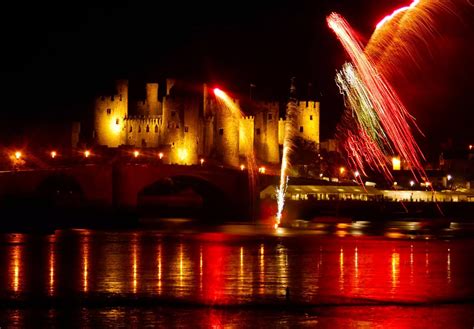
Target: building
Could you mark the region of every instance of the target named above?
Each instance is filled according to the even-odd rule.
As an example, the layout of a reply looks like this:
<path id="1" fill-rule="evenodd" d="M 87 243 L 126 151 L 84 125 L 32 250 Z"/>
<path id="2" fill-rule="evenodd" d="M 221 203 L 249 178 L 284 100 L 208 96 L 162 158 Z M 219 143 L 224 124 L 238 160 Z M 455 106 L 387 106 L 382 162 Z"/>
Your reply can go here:
<path id="1" fill-rule="evenodd" d="M 124 146 L 131 146 L 139 148 L 155 148 L 165 150 L 167 155 L 166 162 L 180 164 L 197 164 L 201 157 L 212 158 L 225 165 L 236 167 L 240 165 L 243 156 L 253 149 L 257 159 L 262 163 L 276 164 L 280 163 L 280 146 L 283 142 L 285 119 L 279 117 L 279 104 L 275 102 L 254 102 L 252 108 L 244 111 L 250 115 L 239 116 L 225 108 L 204 83 L 198 89 L 182 81 L 167 78 L 165 94 L 160 98 L 158 83 L 146 83 L 146 99 L 133 103 L 129 103 L 128 81 L 123 80 L 117 81 L 115 94 L 96 98 L 94 109 L 94 137 L 96 144 L 113 148 Z M 319 102 L 301 100 L 298 104 L 299 111 L 297 120 L 299 136 L 319 144 Z M 240 101 L 234 98 L 233 103 L 240 109 Z"/>

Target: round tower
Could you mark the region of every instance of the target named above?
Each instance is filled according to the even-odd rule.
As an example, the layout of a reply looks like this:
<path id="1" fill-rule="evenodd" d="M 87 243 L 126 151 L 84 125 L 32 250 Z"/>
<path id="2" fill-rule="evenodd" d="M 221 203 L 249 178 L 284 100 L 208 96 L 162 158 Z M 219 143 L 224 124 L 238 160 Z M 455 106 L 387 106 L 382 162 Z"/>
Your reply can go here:
<path id="1" fill-rule="evenodd" d="M 239 155 L 239 126 L 240 118 L 223 104 L 222 106 L 218 106 L 216 114 L 216 136 L 215 140 L 217 153 L 219 157 L 225 165 L 236 167 L 240 166 Z M 238 106 L 239 108 L 238 100 L 232 100 Z"/>

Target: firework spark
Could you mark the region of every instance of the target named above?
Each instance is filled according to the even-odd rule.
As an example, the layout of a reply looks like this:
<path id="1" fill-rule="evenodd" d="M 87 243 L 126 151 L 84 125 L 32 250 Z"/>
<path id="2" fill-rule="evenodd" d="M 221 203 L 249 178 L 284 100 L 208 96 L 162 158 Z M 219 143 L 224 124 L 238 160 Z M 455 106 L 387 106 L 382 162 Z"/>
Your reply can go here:
<path id="1" fill-rule="evenodd" d="M 371 165 L 382 165 L 386 160 L 387 151 L 394 152 L 401 156 L 408 164 L 415 177 L 426 177 L 420 158 L 424 158 L 412 134 L 410 124 L 416 127 L 414 120 L 405 108 L 395 91 L 364 52 L 362 45 L 356 38 L 349 24 L 339 14 L 333 13 L 327 18 L 328 25 L 335 33 L 350 57 L 354 68 L 348 66 L 339 74 L 337 79 L 340 87 L 346 97 L 349 106 L 357 115 L 358 139 L 352 138 L 347 140 L 347 146 L 351 153 L 359 155 L 352 157 L 360 170 L 363 158 Z"/>
<path id="2" fill-rule="evenodd" d="M 276 229 L 280 225 L 282 217 L 282 213 L 284 208 L 285 197 L 288 184 L 288 174 L 287 172 L 290 166 L 290 156 L 292 152 L 293 148 L 293 141 L 295 133 L 296 121 L 297 117 L 298 107 L 296 103 L 296 99 L 292 98 L 289 103 L 287 108 L 284 139 L 283 144 L 283 148 L 282 161 L 280 173 L 280 181 L 279 186 L 276 190 L 277 196 L 277 215 L 276 213 L 274 228 Z"/>

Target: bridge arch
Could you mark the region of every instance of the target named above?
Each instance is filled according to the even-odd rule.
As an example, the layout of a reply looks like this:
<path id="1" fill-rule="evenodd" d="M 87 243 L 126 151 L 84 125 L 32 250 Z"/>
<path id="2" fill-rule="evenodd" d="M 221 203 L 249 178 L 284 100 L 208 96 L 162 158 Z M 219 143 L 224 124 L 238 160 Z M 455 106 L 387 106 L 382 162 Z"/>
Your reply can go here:
<path id="1" fill-rule="evenodd" d="M 82 204 L 84 200 L 84 193 L 81 186 L 75 177 L 62 173 L 56 173 L 46 177 L 40 182 L 36 188 L 35 193 L 38 197 L 44 200 L 54 206 L 78 206 Z"/>
<path id="2" fill-rule="evenodd" d="M 208 220 L 218 220 L 229 215 L 232 211 L 232 203 L 229 196 L 220 188 L 205 178 L 195 175 L 179 174 L 159 179 L 141 189 L 138 193 L 138 207 L 147 214 L 159 216 L 168 216 L 172 217 L 176 216 L 197 217 Z"/>

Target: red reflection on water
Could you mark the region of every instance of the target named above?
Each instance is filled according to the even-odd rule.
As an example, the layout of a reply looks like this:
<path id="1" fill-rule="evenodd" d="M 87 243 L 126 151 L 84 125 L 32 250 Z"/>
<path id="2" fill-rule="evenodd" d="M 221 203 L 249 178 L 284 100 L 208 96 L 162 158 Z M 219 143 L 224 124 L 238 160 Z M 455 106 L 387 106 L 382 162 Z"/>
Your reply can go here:
<path id="1" fill-rule="evenodd" d="M 226 298 L 223 293 L 225 289 L 225 282 L 227 258 L 229 250 L 229 247 L 221 244 L 206 244 L 208 243 L 202 245 L 203 259 L 203 282 L 202 297 L 205 302 L 210 303 L 226 303 Z"/>

